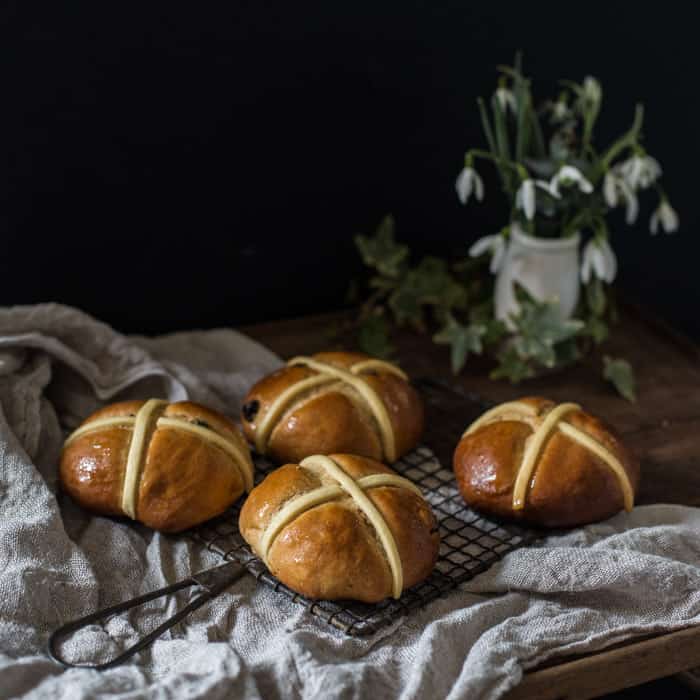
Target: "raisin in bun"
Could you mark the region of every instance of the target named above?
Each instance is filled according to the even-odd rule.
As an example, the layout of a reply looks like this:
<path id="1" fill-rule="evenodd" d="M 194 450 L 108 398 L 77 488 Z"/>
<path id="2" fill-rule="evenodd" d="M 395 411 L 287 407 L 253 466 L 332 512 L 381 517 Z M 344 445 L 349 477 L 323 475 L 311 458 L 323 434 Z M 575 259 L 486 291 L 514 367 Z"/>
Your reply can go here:
<path id="1" fill-rule="evenodd" d="M 328 456 L 317 455 L 306 458 L 299 464 L 287 464 L 272 472 L 252 491 L 241 510 L 239 525 L 242 535 L 275 576 L 293 590 L 309 598 L 322 599 L 352 599 L 367 602 L 377 602 L 391 596 L 398 598 L 403 590 L 423 581 L 431 572 L 438 556 L 439 538 L 435 518 L 417 486 L 377 461 L 357 456 L 336 454 Z"/>
<path id="2" fill-rule="evenodd" d="M 581 525 L 610 517 L 621 509 L 632 510 L 639 479 L 639 464 L 611 428 L 573 403 L 558 404 L 542 398 L 524 398 L 519 400 L 502 404 L 486 412 L 466 430 L 454 453 L 453 467 L 461 493 L 467 503 L 480 511 L 500 517 L 520 519 L 538 525 L 557 527 Z"/>
<path id="3" fill-rule="evenodd" d="M 100 514 L 127 516 L 157 530 L 176 532 L 193 526 L 221 513 L 253 485 L 253 466 L 246 442 L 233 422 L 214 411 L 192 402 L 169 403 L 156 399 L 145 401 L 132 401 L 113 404 L 98 411 L 88 418 L 65 442 L 60 463 L 60 477 L 63 489 L 82 506 Z"/>
<path id="4" fill-rule="evenodd" d="M 259 453 L 266 454 L 279 463 L 296 462 L 311 454 L 352 453 L 391 463 L 416 446 L 423 432 L 424 412 L 422 402 L 403 372 L 395 365 L 357 353 L 327 352 L 307 357 L 295 357 L 286 366 L 262 379 L 252 387 L 244 401 L 242 412 L 242 422 L 246 435 Z"/>

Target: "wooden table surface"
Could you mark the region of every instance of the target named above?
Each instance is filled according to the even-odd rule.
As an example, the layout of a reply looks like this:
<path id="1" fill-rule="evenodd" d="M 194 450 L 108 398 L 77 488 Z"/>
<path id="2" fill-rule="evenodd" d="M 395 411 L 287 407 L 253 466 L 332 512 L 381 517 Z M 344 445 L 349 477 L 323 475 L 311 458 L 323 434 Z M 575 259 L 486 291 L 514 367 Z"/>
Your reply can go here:
<path id="1" fill-rule="evenodd" d="M 665 502 L 700 506 L 700 348 L 659 321 L 651 319 L 637 309 L 627 307 L 604 350 L 607 354 L 629 360 L 636 371 L 638 400 L 633 404 L 621 399 L 601 376 L 602 356 L 592 356 L 576 367 L 530 380 L 514 386 L 505 381 L 488 380 L 489 361 L 471 357 L 462 375 L 454 378 L 450 372 L 448 348 L 435 346 L 428 337 L 404 330 L 396 334 L 397 361 L 411 376 L 447 379 L 496 403 L 527 395 L 542 395 L 558 401 L 576 401 L 614 425 L 641 460 L 642 476 L 638 504 Z M 522 683 L 509 698 L 588 698 L 700 665 L 700 626 L 629 644 L 527 673 Z M 343 312 L 248 326 L 242 330 L 284 358 L 331 349 L 356 349 L 352 335 L 332 332 L 349 317 Z"/>

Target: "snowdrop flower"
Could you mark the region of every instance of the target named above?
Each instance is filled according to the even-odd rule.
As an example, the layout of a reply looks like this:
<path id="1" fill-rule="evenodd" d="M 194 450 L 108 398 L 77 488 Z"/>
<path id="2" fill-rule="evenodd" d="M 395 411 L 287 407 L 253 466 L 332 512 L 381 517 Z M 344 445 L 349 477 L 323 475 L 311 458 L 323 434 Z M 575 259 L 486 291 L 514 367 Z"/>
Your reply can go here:
<path id="1" fill-rule="evenodd" d="M 664 197 L 650 219 L 650 227 L 651 233 L 655 235 L 658 231 L 659 222 L 666 233 L 674 233 L 679 227 L 679 218 L 676 212 L 671 206 L 667 199 Z"/>
<path id="2" fill-rule="evenodd" d="M 551 108 L 552 115 L 550 120 L 554 123 L 561 123 L 567 120 L 572 116 L 572 112 L 565 98 L 561 97 L 557 102 L 552 103 Z"/>
<path id="3" fill-rule="evenodd" d="M 525 178 L 522 182 L 516 193 L 516 199 L 515 203 L 516 209 L 523 210 L 527 219 L 531 221 L 534 217 L 536 209 L 536 186 L 545 191 L 551 196 L 555 198 L 560 198 L 558 191 L 554 191 L 548 182 L 543 180 L 534 180 L 530 178 Z"/>
<path id="4" fill-rule="evenodd" d="M 525 215 L 528 220 L 532 220 L 534 217 L 536 206 L 535 181 L 531 177 L 523 180 L 516 193 L 516 198 L 515 203 L 516 209 L 520 209 L 524 211 Z"/>
<path id="5" fill-rule="evenodd" d="M 633 190 L 642 189 L 646 189 L 658 179 L 662 173 L 661 167 L 658 161 L 651 156 L 635 154 L 619 165 L 619 171 L 629 186 Z"/>
<path id="6" fill-rule="evenodd" d="M 549 186 L 551 191 L 557 194 L 553 196 L 559 196 L 559 187 L 563 185 L 566 187 L 576 184 L 581 192 L 589 194 L 593 191 L 593 186 L 583 175 L 579 169 L 573 166 L 567 165 L 563 165 L 560 169 L 552 178 Z"/>
<path id="7" fill-rule="evenodd" d="M 581 98 L 588 103 L 598 104 L 602 98 L 602 88 L 598 80 L 591 76 L 586 76 L 583 82 L 582 87 Z"/>
<path id="8" fill-rule="evenodd" d="M 501 233 L 483 237 L 478 240 L 470 247 L 469 252 L 470 257 L 478 257 L 490 251 L 492 257 L 489 268 L 491 273 L 495 274 L 501 268 L 506 251 L 506 241 Z"/>
<path id="9" fill-rule="evenodd" d="M 511 90 L 505 87 L 498 87 L 495 93 L 496 98 L 498 101 L 503 112 L 505 113 L 509 110 L 516 115 L 517 107 L 515 96 Z"/>
<path id="10" fill-rule="evenodd" d="M 583 257 L 581 272 L 582 283 L 586 284 L 591 280 L 591 272 L 598 278 L 607 283 L 612 283 L 616 277 L 617 269 L 617 261 L 614 253 L 607 240 L 599 240 L 594 238 L 589 241 L 585 247 Z"/>
<path id="11" fill-rule="evenodd" d="M 483 182 L 476 170 L 467 164 L 460 173 L 456 181 L 455 186 L 459 199 L 462 204 L 466 204 L 473 191 L 478 201 L 482 201 L 484 193 Z"/>
<path id="12" fill-rule="evenodd" d="M 604 198 L 609 207 L 614 208 L 624 202 L 626 206 L 626 223 L 630 225 L 634 224 L 637 219 L 639 208 L 638 198 L 630 187 L 617 171 L 611 170 L 606 173 L 603 185 L 603 192 Z"/>

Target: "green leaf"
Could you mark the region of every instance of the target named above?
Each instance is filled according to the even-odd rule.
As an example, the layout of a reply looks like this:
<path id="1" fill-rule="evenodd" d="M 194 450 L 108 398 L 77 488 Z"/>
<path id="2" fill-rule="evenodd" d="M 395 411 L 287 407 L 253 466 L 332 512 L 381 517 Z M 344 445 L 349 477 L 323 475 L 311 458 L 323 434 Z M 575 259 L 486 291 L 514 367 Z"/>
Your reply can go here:
<path id="1" fill-rule="evenodd" d="M 383 359 L 387 359 L 394 353 L 395 349 L 390 342 L 388 323 L 383 316 L 373 315 L 364 320 L 359 328 L 358 341 L 361 349 L 369 355 Z"/>
<path id="2" fill-rule="evenodd" d="M 605 379 L 612 383 L 618 392 L 625 398 L 631 402 L 636 402 L 636 383 L 633 369 L 627 360 L 620 359 L 616 359 L 606 355 L 604 358 L 604 366 L 603 375 Z"/>
<path id="3" fill-rule="evenodd" d="M 516 96 L 518 108 L 515 161 L 522 162 L 524 155 L 527 151 L 529 145 L 530 127 L 529 113 L 531 109 L 531 99 L 527 81 L 519 79 L 516 84 Z"/>
<path id="4" fill-rule="evenodd" d="M 505 324 L 499 320 L 492 318 L 485 322 L 486 328 L 486 332 L 483 338 L 484 345 L 493 345 L 507 335 L 508 330 Z"/>
<path id="5" fill-rule="evenodd" d="M 564 367 L 572 364 L 578 361 L 582 355 L 579 345 L 576 341 L 576 338 L 572 338 L 568 340 L 560 343 L 555 346 L 556 358 L 556 367 Z"/>
<path id="6" fill-rule="evenodd" d="M 515 384 L 534 375 L 534 371 L 530 365 L 521 357 L 513 346 L 509 346 L 499 353 L 497 357 L 499 364 L 489 375 L 491 379 L 508 379 L 511 383 Z"/>
<path id="7" fill-rule="evenodd" d="M 387 215 L 380 224 L 373 237 L 357 235 L 354 240 L 363 260 L 366 265 L 375 269 L 381 274 L 393 278 L 399 277 L 402 269 L 402 264 L 408 256 L 410 250 L 407 246 L 396 243 L 394 239 L 395 224 L 392 215 Z"/>
<path id="8" fill-rule="evenodd" d="M 418 266 L 409 270 L 390 298 L 389 303 L 396 316 L 399 323 L 410 322 L 420 328 L 423 322 L 422 311 L 422 306 L 432 306 L 440 313 L 454 309 L 462 309 L 466 307 L 467 301 L 467 290 L 453 278 L 445 261 L 434 257 L 424 257 Z"/>
<path id="9" fill-rule="evenodd" d="M 389 298 L 388 304 L 394 314 L 395 319 L 398 325 L 403 325 L 409 323 L 421 331 L 424 327 L 423 312 L 420 299 L 413 289 L 405 284 L 403 284 L 393 292 Z"/>
<path id="10" fill-rule="evenodd" d="M 538 115 L 534 109 L 530 109 L 530 117 L 534 142 L 534 150 L 538 158 L 542 158 L 546 155 L 546 151 L 544 138 Z"/>
<path id="11" fill-rule="evenodd" d="M 510 161 L 510 147 L 508 135 L 506 119 L 498 99 L 495 95 L 491 101 L 494 118 L 496 142 L 499 157 L 505 161 Z"/>
<path id="12" fill-rule="evenodd" d="M 521 286 L 517 284 L 516 291 L 521 311 L 512 319 L 519 334 L 531 341 L 537 341 L 546 345 L 552 345 L 575 336 L 583 329 L 585 323 L 576 319 L 562 319 L 558 303 L 547 301 L 542 302 L 535 299 Z"/>
<path id="13" fill-rule="evenodd" d="M 433 341 L 438 344 L 451 345 L 451 362 L 453 374 L 458 374 L 464 366 L 469 354 L 481 354 L 483 350 L 482 339 L 486 332 L 486 327 L 480 324 L 471 324 L 467 326 L 461 325 L 453 316 L 448 315 L 446 324 L 439 332 L 434 335 Z"/>
<path id="14" fill-rule="evenodd" d="M 509 351 L 514 351 L 529 366 L 535 363 L 548 368 L 556 367 L 557 363 L 556 345 L 571 340 L 581 333 L 585 323 L 576 319 L 562 319 L 558 303 L 554 302 L 542 302 L 535 299 L 519 284 L 515 289 L 520 309 L 518 314 L 511 317 L 515 328 Z"/>

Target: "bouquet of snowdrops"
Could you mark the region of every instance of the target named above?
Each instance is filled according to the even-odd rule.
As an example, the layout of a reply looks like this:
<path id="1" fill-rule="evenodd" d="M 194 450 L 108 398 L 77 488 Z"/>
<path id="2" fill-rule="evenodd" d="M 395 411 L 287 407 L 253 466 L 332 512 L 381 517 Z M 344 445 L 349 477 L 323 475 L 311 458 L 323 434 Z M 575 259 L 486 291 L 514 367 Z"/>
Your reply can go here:
<path id="1" fill-rule="evenodd" d="M 537 237 L 566 237 L 583 230 L 592 233 L 584 249 L 581 279 L 587 284 L 592 276 L 610 284 L 615 278 L 617 265 L 606 217 L 612 209 L 624 206 L 626 224 L 635 225 L 639 212 L 639 193 L 653 187 L 658 193 L 658 205 L 650 217 L 650 232 L 655 235 L 661 227 L 667 234 L 677 231 L 679 220 L 659 182 L 662 170 L 658 161 L 647 153 L 642 145 L 643 107 L 637 104 L 631 128 L 600 153 L 593 143 L 594 128 L 602 105 L 602 90 L 599 81 L 588 75 L 581 84 L 562 80 L 564 88 L 556 101 L 546 101 L 542 109 L 535 110 L 528 80 L 524 77 L 516 60 L 516 67 L 500 67 L 501 77 L 491 101 L 491 116 L 483 99 L 477 100 L 488 149 L 470 149 L 465 155 L 465 164 L 456 181 L 457 195 L 464 205 L 472 198 L 481 201 L 484 196 L 483 182 L 475 166 L 478 160 L 489 160 L 497 168 L 503 188 L 511 203 L 510 221 L 498 234 L 482 238 L 472 246 L 471 255 L 492 254 L 491 271 L 498 271 L 511 230 L 520 230 Z M 552 128 L 547 144 L 542 127 L 543 116 Z"/>
<path id="2" fill-rule="evenodd" d="M 469 258 L 451 264 L 430 256 L 412 266 L 408 248 L 395 241 L 393 219 L 387 217 L 373 236 L 356 236 L 356 243 L 364 261 L 375 273 L 368 279 L 368 295 L 360 311 L 360 341 L 365 350 L 377 355 L 390 355 L 389 320 L 424 331 L 438 323 L 433 341 L 451 346 L 453 371 L 460 372 L 470 354 L 490 353 L 497 362 L 491 376 L 517 382 L 545 369 L 566 366 L 605 341 L 616 313 L 610 287 L 618 271 L 608 220 L 611 211 L 622 206 L 627 225 L 638 221 L 640 194 L 654 189 L 659 202 L 650 219 L 651 233 L 676 231 L 680 222 L 659 182 L 663 168 L 642 146 L 643 107 L 637 104 L 630 129 L 602 150 L 594 142 L 594 130 L 603 101 L 600 83 L 589 75 L 581 84 L 564 80 L 559 96 L 536 109 L 529 84 L 517 57 L 514 66 L 499 67 L 500 79 L 488 106 L 480 97 L 478 103 L 487 148 L 469 149 L 455 185 L 461 203 L 484 199 L 484 185 L 477 166 L 487 161 L 494 165 L 509 206 L 508 220 L 500 231 L 477 240 L 469 250 Z M 538 299 L 516 283 L 518 311 L 502 319 L 495 314 L 493 275 L 498 275 L 507 258 L 508 245 L 516 233 L 543 239 L 578 237 L 585 241 L 580 270 L 575 270 L 584 291 L 572 315 L 561 313 L 556 299 Z M 603 373 L 627 399 L 634 400 L 634 371 L 624 359 L 603 356 Z"/>

